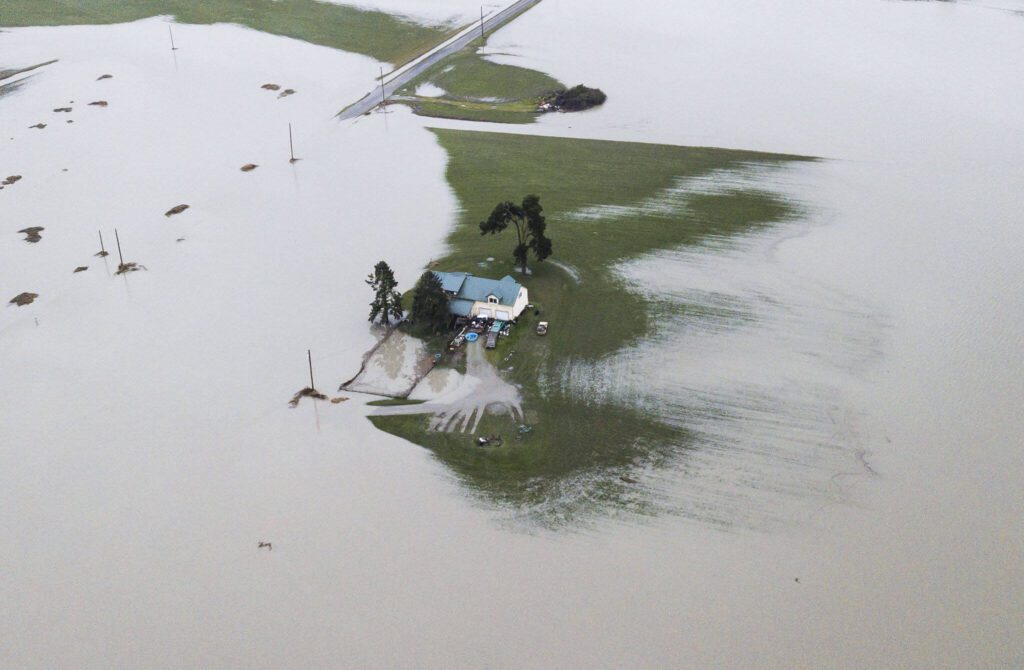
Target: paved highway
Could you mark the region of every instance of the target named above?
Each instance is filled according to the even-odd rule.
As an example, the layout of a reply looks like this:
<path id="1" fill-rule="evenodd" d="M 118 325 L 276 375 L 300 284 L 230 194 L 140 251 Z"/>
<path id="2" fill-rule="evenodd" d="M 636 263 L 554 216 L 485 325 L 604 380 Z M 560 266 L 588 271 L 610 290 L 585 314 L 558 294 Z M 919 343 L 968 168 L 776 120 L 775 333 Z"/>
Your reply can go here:
<path id="1" fill-rule="evenodd" d="M 480 36 L 480 21 L 476 21 L 473 25 L 441 45 L 421 56 L 395 73 L 388 75 L 392 78 L 384 83 L 385 96 L 390 96 L 398 89 L 402 87 L 440 61 L 465 47 Z M 513 19 L 541 0 L 519 0 L 491 17 L 484 17 L 483 26 L 485 31 L 493 30 Z M 341 111 L 337 116 L 342 120 L 352 119 L 370 111 L 381 103 L 381 88 L 379 86 L 360 100 Z"/>

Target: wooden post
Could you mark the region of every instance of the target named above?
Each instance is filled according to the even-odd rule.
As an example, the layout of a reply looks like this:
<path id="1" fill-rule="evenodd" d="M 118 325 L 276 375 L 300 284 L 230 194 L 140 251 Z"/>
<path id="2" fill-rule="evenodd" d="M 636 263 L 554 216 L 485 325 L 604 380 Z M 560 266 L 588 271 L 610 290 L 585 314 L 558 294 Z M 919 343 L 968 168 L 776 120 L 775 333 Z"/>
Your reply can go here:
<path id="1" fill-rule="evenodd" d="M 101 251 L 105 256 L 106 254 L 104 244 L 101 231 L 98 231 L 99 237 L 101 244 Z"/>
<path id="2" fill-rule="evenodd" d="M 485 40 L 484 21 L 484 16 L 483 5 L 480 8 L 480 16 L 481 44 L 481 48 L 483 48 Z"/>
<path id="3" fill-rule="evenodd" d="M 315 389 L 312 364 L 311 357 L 311 351 L 307 348 L 307 354 L 309 366 L 310 380 L 310 388 Z"/>
<path id="4" fill-rule="evenodd" d="M 381 75 L 381 86 L 382 102 L 382 106 L 386 107 L 386 97 L 384 83 L 384 77 L 383 68 L 382 65 L 380 69 Z"/>
<path id="5" fill-rule="evenodd" d="M 292 124 L 290 123 L 288 124 L 289 132 L 290 156 L 290 162 L 294 163 L 296 159 L 295 160 L 294 152 L 292 130 Z"/>
<path id="6" fill-rule="evenodd" d="M 122 267 L 124 264 L 123 257 L 119 240 L 118 230 L 115 228 L 115 236 L 118 250 L 119 254 L 120 264 Z"/>
<path id="7" fill-rule="evenodd" d="M 170 35 L 171 49 L 172 51 L 177 50 L 177 49 L 174 43 L 173 37 L 173 33 L 170 25 L 168 25 L 169 35 Z"/>

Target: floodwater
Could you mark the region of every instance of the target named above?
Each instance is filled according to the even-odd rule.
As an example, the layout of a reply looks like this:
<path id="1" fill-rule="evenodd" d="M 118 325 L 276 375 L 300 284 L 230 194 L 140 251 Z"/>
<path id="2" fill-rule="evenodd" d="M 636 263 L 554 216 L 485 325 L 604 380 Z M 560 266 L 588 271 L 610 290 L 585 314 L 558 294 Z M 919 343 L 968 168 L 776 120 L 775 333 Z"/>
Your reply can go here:
<path id="1" fill-rule="evenodd" d="M 0 315 L 0 661 L 3 667 L 1020 667 L 1024 662 L 1023 487 L 1024 309 L 1019 156 L 1024 154 L 1024 96 L 1016 70 L 1024 58 L 1024 18 L 980 3 L 652 1 L 641 15 L 620 3 L 546 0 L 496 36 L 492 45 L 565 81 L 599 85 L 611 96 L 605 110 L 549 117 L 530 132 L 761 149 L 828 157 L 772 179 L 806 207 L 802 220 L 748 238 L 659 253 L 620 268 L 626 280 L 677 302 L 712 306 L 700 320 L 665 319 L 655 336 L 610 360 L 606 374 L 650 381 L 642 401 L 700 436 L 691 459 L 644 482 L 683 513 L 639 521 L 621 516 L 558 531 L 526 527 L 467 492 L 427 453 L 373 429 L 358 402 L 285 404 L 306 383 L 305 350 L 312 347 L 318 375 L 332 382 L 350 377 L 369 344 L 364 276 L 383 255 L 405 282 L 436 253 L 456 206 L 443 180 L 444 153 L 404 111 L 335 126 L 328 115 L 363 92 L 375 69 L 372 61 L 228 27 L 175 27 L 180 52 L 151 52 L 162 22 L 0 33 L 1 52 L 16 65 L 63 59 L 0 103 L 0 172 L 25 178 L 0 192 L 0 287 L 41 294 L 32 306 L 6 308 Z M 117 225 L 129 257 L 149 270 L 111 279 L 93 254 L 95 230 Z M 288 166 L 278 132 L 298 120 L 300 163 Z M 36 124 L 73 99 L 75 124 Z M 298 90 L 285 100 L 258 88 L 267 80 Z M 13 231 L 33 224 L 47 228 L 34 246 Z M 162 213 L 181 201 L 193 208 L 168 220 Z M 102 95 L 106 109 L 81 107 Z"/>

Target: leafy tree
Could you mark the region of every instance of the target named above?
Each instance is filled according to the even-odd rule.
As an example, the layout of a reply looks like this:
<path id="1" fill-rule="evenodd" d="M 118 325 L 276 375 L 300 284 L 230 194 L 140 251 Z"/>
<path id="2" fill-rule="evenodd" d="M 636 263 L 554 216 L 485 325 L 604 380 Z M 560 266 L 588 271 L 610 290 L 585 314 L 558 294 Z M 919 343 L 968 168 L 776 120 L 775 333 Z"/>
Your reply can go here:
<path id="1" fill-rule="evenodd" d="M 552 254 L 552 242 L 546 235 L 546 222 L 538 196 L 528 194 L 520 205 L 507 201 L 498 204 L 487 219 L 479 224 L 482 235 L 495 234 L 503 231 L 511 224 L 517 232 L 517 244 L 513 251 L 513 257 L 523 273 L 527 273 L 527 261 L 531 250 L 539 263 Z"/>
<path id="2" fill-rule="evenodd" d="M 411 313 L 411 318 L 414 323 L 435 333 L 443 332 L 446 328 L 450 318 L 448 310 L 449 300 L 443 289 L 439 278 L 433 271 L 425 271 L 419 279 L 414 289 Z"/>
<path id="3" fill-rule="evenodd" d="M 392 317 L 396 320 L 401 319 L 403 312 L 401 304 L 401 294 L 396 290 L 397 284 L 393 271 L 384 260 L 376 264 L 373 272 L 368 276 L 366 283 L 371 286 L 374 292 L 374 300 L 370 303 L 371 309 L 369 321 L 374 322 L 379 315 L 384 326 L 389 325 Z"/>
<path id="4" fill-rule="evenodd" d="M 608 97 L 599 89 L 587 87 L 583 85 L 578 85 L 570 89 L 558 92 L 551 101 L 555 108 L 570 112 L 581 111 L 603 104 Z"/>

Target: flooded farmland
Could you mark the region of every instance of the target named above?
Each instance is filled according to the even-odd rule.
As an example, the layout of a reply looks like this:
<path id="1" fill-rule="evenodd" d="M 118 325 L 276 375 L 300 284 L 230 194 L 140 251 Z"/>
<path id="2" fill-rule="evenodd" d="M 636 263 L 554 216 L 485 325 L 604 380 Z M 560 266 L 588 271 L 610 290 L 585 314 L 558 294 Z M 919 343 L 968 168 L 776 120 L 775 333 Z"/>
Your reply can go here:
<path id="1" fill-rule="evenodd" d="M 563 370 L 566 387 L 644 408 L 692 436 L 684 457 L 641 478 L 663 514 L 593 514 L 585 524 L 542 527 L 472 491 L 428 452 L 373 428 L 363 402 L 286 404 L 307 379 L 306 348 L 324 388 L 352 376 L 375 339 L 367 323 L 366 272 L 385 256 L 404 285 L 437 255 L 459 206 L 444 178 L 446 155 L 422 121 L 402 111 L 338 125 L 332 112 L 370 90 L 377 65 L 369 59 L 229 26 L 174 26 L 178 52 L 150 48 L 167 34 L 162 19 L 117 26 L 9 30 L 0 34 L 0 68 L 20 68 L 57 58 L 0 100 L 0 173 L 24 177 L 0 193 L 0 295 L 39 294 L 0 313 L 0 667 L 1016 667 L 1024 663 L 1024 540 L 1018 530 L 1023 488 L 1024 308 L 1019 157 L 1024 151 L 1024 96 L 1015 70 L 1024 59 L 1024 19 L 1005 8 L 965 2 L 655 2 L 642 13 L 620 3 L 546 0 L 494 36 L 494 51 L 571 83 L 583 79 L 610 94 L 606 108 L 578 115 L 547 114 L 531 133 L 787 152 L 826 158 L 771 174 L 731 175 L 681 191 L 759 182 L 801 204 L 800 218 L 752 234 L 654 253 L 616 267 L 625 283 L 660 300 L 655 332 L 591 368 Z M 125 257 L 148 270 L 115 277 L 117 257 L 96 257 L 101 229 L 110 252 L 116 227 Z M 422 388 L 423 396 L 453 392 L 447 372 Z M 259 88 L 270 80 L 298 91 L 284 100 Z M 293 123 L 299 163 L 288 164 L 287 123 Z M 636 206 L 658 213 L 671 204 L 670 194 Z M 37 245 L 18 230 L 46 227 Z M 191 208 L 169 219 L 163 213 L 181 201 Z"/>

